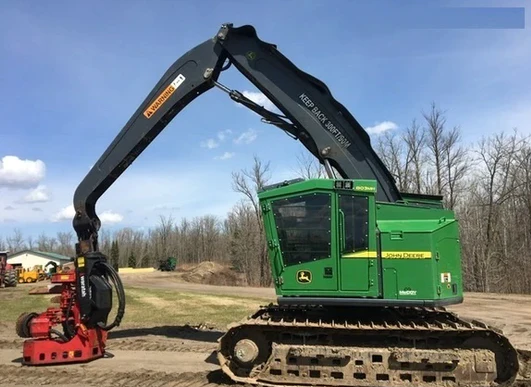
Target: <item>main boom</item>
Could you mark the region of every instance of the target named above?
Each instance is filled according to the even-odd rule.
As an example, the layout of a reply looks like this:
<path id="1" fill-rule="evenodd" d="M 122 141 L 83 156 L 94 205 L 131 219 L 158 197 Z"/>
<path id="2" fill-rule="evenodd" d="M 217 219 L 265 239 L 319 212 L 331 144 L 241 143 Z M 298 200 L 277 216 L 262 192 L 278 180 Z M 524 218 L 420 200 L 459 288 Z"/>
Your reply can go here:
<path id="1" fill-rule="evenodd" d="M 73 225 L 79 240 L 77 247 L 78 254 L 98 250 L 98 233 L 100 222 L 95 210 L 96 202 L 180 111 L 201 94 L 217 85 L 228 92 L 231 97 L 264 117 L 267 122 L 274 124 L 300 141 L 322 163 L 330 164 L 345 178 L 358 178 L 373 179 L 378 182 L 378 200 L 393 202 L 402 199 L 393 177 L 373 150 L 367 133 L 344 106 L 337 101 L 323 82 L 299 69 L 279 51 L 275 45 L 259 40 L 255 28 L 248 25 L 237 28 L 225 23 L 214 37 L 203 42 L 183 55 L 166 72 L 76 189 L 74 196 L 75 215 Z M 218 82 L 219 74 L 232 64 L 275 104 L 284 115 L 279 115 L 269 111 L 247 99 L 241 93 L 227 89 Z"/>

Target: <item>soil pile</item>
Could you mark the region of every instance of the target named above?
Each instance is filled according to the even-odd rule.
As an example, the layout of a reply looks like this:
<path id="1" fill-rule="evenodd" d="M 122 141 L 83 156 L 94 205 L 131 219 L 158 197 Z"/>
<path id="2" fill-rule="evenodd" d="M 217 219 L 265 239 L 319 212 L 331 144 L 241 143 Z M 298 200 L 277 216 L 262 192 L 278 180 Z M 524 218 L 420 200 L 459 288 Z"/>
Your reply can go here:
<path id="1" fill-rule="evenodd" d="M 192 267 L 188 266 L 183 270 L 182 279 L 188 282 L 203 284 L 216 285 L 239 286 L 245 286 L 246 284 L 244 273 L 238 273 L 229 266 L 210 261 L 206 261 Z"/>

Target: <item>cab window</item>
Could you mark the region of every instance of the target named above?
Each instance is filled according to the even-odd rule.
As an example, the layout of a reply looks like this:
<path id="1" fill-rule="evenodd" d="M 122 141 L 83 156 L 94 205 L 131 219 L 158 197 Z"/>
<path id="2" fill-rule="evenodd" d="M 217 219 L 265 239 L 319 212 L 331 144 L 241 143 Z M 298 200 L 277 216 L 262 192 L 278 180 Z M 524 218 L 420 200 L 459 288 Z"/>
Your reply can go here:
<path id="1" fill-rule="evenodd" d="M 367 196 L 341 195 L 339 197 L 339 207 L 344 216 L 344 246 L 343 253 L 347 253 L 363 251 L 368 249 L 368 225 L 369 201 Z"/>
<path id="2" fill-rule="evenodd" d="M 274 201 L 272 205 L 281 251 L 285 265 L 289 266 L 329 258 L 331 254 L 331 195 L 323 193 L 314 193 Z"/>

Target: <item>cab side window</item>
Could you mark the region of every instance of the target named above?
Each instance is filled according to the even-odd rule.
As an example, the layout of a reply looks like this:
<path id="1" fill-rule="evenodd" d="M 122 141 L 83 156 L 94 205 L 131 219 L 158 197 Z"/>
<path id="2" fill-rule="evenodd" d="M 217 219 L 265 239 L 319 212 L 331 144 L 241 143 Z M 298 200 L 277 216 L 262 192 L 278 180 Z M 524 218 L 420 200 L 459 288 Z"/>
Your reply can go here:
<path id="1" fill-rule="evenodd" d="M 368 197 L 364 196 L 344 195 L 339 195 L 339 207 L 344 215 L 344 246 L 343 253 L 347 253 L 363 251 L 368 249 L 368 225 L 369 203 Z"/>

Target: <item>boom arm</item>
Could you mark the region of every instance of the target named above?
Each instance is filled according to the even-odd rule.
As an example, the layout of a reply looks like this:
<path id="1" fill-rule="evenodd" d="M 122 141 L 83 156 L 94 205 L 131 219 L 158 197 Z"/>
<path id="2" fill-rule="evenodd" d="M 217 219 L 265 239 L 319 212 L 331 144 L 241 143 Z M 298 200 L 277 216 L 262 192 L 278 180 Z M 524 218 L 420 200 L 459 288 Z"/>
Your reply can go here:
<path id="1" fill-rule="evenodd" d="M 248 25 L 236 28 L 229 24 L 224 24 L 214 38 L 205 41 L 186 53 L 170 67 L 77 188 L 74 195 L 75 216 L 73 222 L 79 241 L 76 247 L 78 255 L 98 250 L 98 233 L 100 222 L 95 210 L 96 202 L 104 193 L 180 111 L 201 94 L 216 86 L 229 93 L 232 99 L 248 107 L 263 117 L 265 121 L 275 125 L 300 141 L 322 164 L 326 160 L 345 178 L 358 178 L 375 179 L 378 183 L 378 199 L 384 201 L 396 201 L 402 199 L 393 178 L 371 147 L 369 136 L 344 106 L 334 99 L 326 85 L 321 81 L 302 71 L 277 50 L 276 46 L 259 39 L 254 28 Z M 275 114 L 252 102 L 237 91 L 231 90 L 217 82 L 220 73 L 232 64 L 273 102 L 284 115 Z"/>

